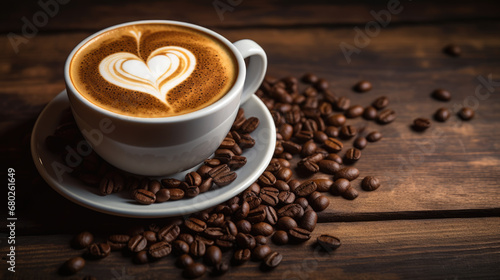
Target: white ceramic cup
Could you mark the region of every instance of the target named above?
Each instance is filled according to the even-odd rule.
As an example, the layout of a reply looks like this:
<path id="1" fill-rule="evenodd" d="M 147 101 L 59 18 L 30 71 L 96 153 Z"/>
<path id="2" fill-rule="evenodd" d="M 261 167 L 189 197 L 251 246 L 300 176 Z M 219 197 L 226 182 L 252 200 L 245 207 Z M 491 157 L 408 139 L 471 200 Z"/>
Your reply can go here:
<path id="1" fill-rule="evenodd" d="M 235 119 L 240 105 L 247 101 L 260 85 L 265 75 L 267 64 L 267 58 L 265 52 L 257 43 L 246 39 L 232 43 L 220 35 L 206 28 L 187 23 L 163 20 L 146 20 L 126 23 L 110 27 L 94 34 L 85 39 L 73 49 L 66 61 L 64 72 L 66 86 L 71 108 L 77 124 L 86 139 L 98 155 L 111 164 L 120 169 L 136 174 L 148 176 L 163 176 L 180 172 L 195 166 L 212 155 L 229 131 Z M 144 118 L 127 116 L 108 111 L 94 104 L 88 100 L 77 91 L 70 78 L 70 63 L 78 49 L 90 40 L 100 34 L 118 27 L 145 23 L 155 23 L 185 26 L 208 34 L 220 40 L 232 51 L 236 59 L 238 72 L 234 85 L 221 99 L 206 107 L 196 111 L 182 115 L 157 118 Z M 248 67 L 244 63 L 244 58 L 249 58 Z"/>

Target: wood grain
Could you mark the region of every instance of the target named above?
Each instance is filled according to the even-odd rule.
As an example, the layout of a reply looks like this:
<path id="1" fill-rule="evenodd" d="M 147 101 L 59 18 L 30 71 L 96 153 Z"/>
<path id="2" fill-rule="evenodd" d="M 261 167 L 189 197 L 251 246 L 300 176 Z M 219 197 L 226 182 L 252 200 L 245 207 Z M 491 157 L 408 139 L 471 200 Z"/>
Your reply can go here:
<path id="1" fill-rule="evenodd" d="M 481 279 L 489 279 L 500 274 L 500 241 L 498 231 L 500 227 L 500 217 L 486 218 L 362 222 L 319 224 L 310 240 L 302 245 L 271 246 L 285 256 L 281 265 L 273 271 L 262 273 L 257 262 L 249 262 L 241 266 L 231 268 L 224 279 L 356 279 Z M 0 266 L 4 279 L 80 279 L 89 274 L 108 279 L 126 276 L 135 279 L 158 279 L 165 275 L 176 278 L 181 276 L 181 270 L 174 266 L 175 258 L 169 256 L 154 263 L 143 265 L 133 265 L 128 257 L 116 252 L 104 259 L 96 261 L 88 260 L 85 268 L 73 277 L 61 277 L 57 272 L 61 264 L 69 258 L 81 255 L 83 251 L 71 249 L 69 245 L 72 235 L 52 235 L 24 236 L 17 238 L 17 257 L 16 274 L 5 271 L 6 262 L 2 262 Z M 328 234 L 336 236 L 342 241 L 341 247 L 330 254 L 318 250 L 314 245 L 317 235 Z M 2 252 L 4 252 L 6 243 L 2 241 Z M 95 238 L 102 239 L 106 237 L 98 234 Z M 225 258 L 231 257 L 226 253 Z"/>

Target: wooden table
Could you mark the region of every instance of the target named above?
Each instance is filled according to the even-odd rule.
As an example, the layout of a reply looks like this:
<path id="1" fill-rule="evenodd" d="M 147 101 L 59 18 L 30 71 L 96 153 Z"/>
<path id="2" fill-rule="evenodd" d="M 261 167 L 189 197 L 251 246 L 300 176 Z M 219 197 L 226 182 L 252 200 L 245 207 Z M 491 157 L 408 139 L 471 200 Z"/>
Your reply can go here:
<path id="1" fill-rule="evenodd" d="M 450 1 L 444 4 L 433 1 L 337 1 L 336 5 L 327 1 L 156 1 L 148 3 L 141 1 L 73 1 L 48 7 L 49 16 L 36 0 L 27 4 L 10 1 L 3 8 L 0 43 L 0 92 L 1 170 L 5 179 L 8 167 L 16 169 L 16 273 L 8 272 L 9 235 L 6 206 L 1 212 L 1 279 L 79 279 L 91 274 L 100 279 L 176 279 L 182 271 L 174 266 L 174 258 L 167 258 L 149 265 L 133 265 L 129 258 L 116 254 L 99 261 L 89 261 L 84 269 L 74 276 L 64 277 L 57 273 L 59 266 L 69 258 L 80 254 L 68 245 L 73 235 L 87 229 L 99 233 L 108 232 L 117 226 L 128 226 L 139 221 L 101 214 L 73 204 L 52 190 L 37 173 L 31 159 L 29 141 L 33 124 L 43 107 L 64 88 L 63 67 L 67 55 L 77 43 L 97 30 L 123 22 L 142 19 L 174 19 L 199 24 L 219 32 L 232 41 L 247 38 L 255 40 L 266 50 L 269 60 L 268 74 L 279 77 L 313 72 L 329 81 L 332 89 L 340 96 L 346 96 L 364 107 L 381 94 L 388 96 L 399 117 L 392 125 L 382 126 L 361 119 L 353 122 L 370 130 L 379 130 L 385 136 L 381 141 L 364 149 L 362 160 L 356 164 L 362 174 L 379 176 L 384 184 L 375 192 L 362 192 L 354 202 L 329 195 L 330 207 L 319 215 L 320 221 L 310 241 L 302 245 L 272 246 L 286 257 L 281 265 L 271 272 L 262 272 L 255 261 L 231 268 L 223 279 L 467 279 L 471 278 L 500 279 L 500 31 L 499 5 L 493 1 Z M 462 122 L 454 116 L 446 123 L 434 123 L 426 133 L 417 133 L 408 128 L 415 117 L 430 117 L 437 108 L 444 106 L 453 109 L 464 105 L 475 107 L 476 115 L 472 121 Z M 327 233 L 342 239 L 342 246 L 332 254 L 318 253 L 312 245 L 315 237 Z M 449 103 L 441 103 L 430 98 L 429 94 L 436 88 L 447 88 L 454 96 Z M 374 89 L 364 94 L 352 92 L 352 86 L 361 79 L 371 80 Z M 461 46 L 463 53 L 457 58 L 442 54 L 443 47 L 451 43 Z"/>

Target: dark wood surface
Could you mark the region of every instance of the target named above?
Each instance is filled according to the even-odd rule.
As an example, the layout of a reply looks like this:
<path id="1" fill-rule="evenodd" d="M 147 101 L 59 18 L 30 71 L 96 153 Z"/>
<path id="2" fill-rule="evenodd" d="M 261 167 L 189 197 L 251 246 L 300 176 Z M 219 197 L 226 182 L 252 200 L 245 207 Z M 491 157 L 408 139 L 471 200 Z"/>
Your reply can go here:
<path id="1" fill-rule="evenodd" d="M 272 246 L 286 256 L 282 265 L 270 272 L 262 272 L 255 261 L 232 269 L 224 278 L 317 279 L 498 279 L 500 275 L 500 86 L 493 82 L 489 92 L 482 88 L 479 96 L 476 92 L 482 78 L 500 82 L 500 5 L 492 1 L 400 1 L 401 13 L 391 15 L 390 23 L 371 38 L 347 61 L 339 45 L 345 43 L 355 46 L 357 29 L 363 30 L 374 18 L 372 14 L 387 9 L 388 1 L 306 1 L 244 1 L 219 17 L 211 1 L 155 1 L 145 4 L 140 1 L 72 1 L 59 7 L 58 13 L 15 50 L 8 36 L 12 33 L 22 35 L 23 17 L 29 20 L 42 9 L 36 2 L 15 4 L 11 0 L 2 12 L 0 31 L 0 146 L 2 177 L 9 166 L 16 169 L 16 273 L 7 272 L 7 209 L 1 210 L 1 279 L 56 279 L 58 267 L 68 258 L 80 254 L 68 245 L 72 235 L 86 228 L 103 234 L 111 229 L 149 221 L 113 217 L 77 206 L 53 191 L 39 176 L 32 162 L 29 148 L 30 132 L 42 108 L 64 88 L 63 67 L 66 57 L 77 43 L 94 32 L 114 24 L 138 19 L 170 19 L 190 22 L 209 27 L 233 41 L 245 38 L 253 39 L 265 49 L 269 59 L 268 73 L 277 77 L 313 72 L 329 81 L 332 90 L 364 107 L 381 94 L 388 96 L 399 118 L 386 127 L 360 119 L 349 121 L 367 131 L 380 130 L 385 138 L 363 149 L 363 158 L 356 165 L 363 176 L 374 175 L 382 178 L 383 186 L 375 192 L 363 192 L 354 202 L 328 195 L 331 203 L 328 209 L 320 213 L 320 223 L 312 235 L 328 233 L 339 237 L 344 244 L 332 254 L 314 253 L 311 241 L 302 245 Z M 127 258 L 115 253 L 105 260 L 89 262 L 83 271 L 66 279 L 80 279 L 87 275 L 94 275 L 101 279 L 156 279 L 161 277 L 174 279 L 180 276 L 181 270 L 175 267 L 173 257 L 147 266 L 135 266 Z M 437 108 L 445 106 L 451 108 L 465 105 L 476 107 L 476 117 L 468 122 L 459 121 L 454 115 L 447 123 L 435 123 L 426 133 L 417 133 L 408 128 L 415 117 L 430 117 Z M 435 88 L 447 88 L 454 96 L 448 104 L 436 101 L 428 96 Z M 363 94 L 352 92 L 352 86 L 362 78 L 372 82 L 373 90 Z M 459 45 L 463 52 L 457 59 L 442 53 L 443 46 L 451 43 Z M 359 189 L 360 178 L 353 183 Z"/>

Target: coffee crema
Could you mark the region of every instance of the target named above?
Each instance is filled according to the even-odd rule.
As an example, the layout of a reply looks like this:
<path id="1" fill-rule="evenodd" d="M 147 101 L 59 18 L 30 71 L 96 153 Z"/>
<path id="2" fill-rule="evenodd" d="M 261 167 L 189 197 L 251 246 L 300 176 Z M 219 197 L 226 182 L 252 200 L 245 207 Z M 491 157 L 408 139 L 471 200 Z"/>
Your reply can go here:
<path id="1" fill-rule="evenodd" d="M 225 95 L 232 87 L 238 74 L 236 59 L 230 49 L 222 42 L 213 36 L 191 28 L 170 24 L 152 23 L 125 26 L 110 30 L 93 38 L 77 50 L 70 64 L 70 74 L 71 80 L 78 92 L 92 103 L 109 111 L 124 115 L 149 118 L 181 115 L 201 109 L 215 102 Z"/>

